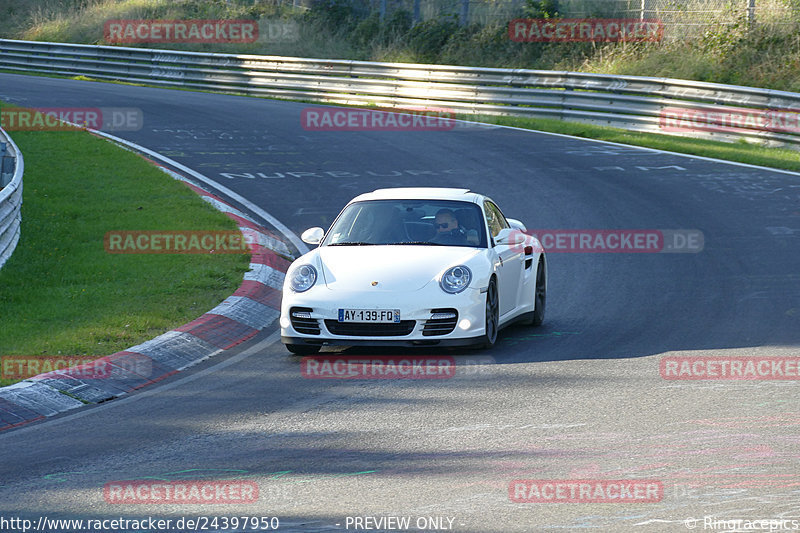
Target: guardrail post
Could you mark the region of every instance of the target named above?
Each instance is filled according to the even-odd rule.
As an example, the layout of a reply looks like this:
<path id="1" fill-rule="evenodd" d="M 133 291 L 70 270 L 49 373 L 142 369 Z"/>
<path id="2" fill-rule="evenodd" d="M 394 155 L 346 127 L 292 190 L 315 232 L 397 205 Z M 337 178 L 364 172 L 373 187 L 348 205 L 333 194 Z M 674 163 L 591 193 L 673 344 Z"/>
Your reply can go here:
<path id="1" fill-rule="evenodd" d="M 14 161 L 12 157 L 7 154 L 7 143 L 3 142 L 0 142 L 0 189 L 9 184 L 13 176 L 14 168 Z"/>
<path id="2" fill-rule="evenodd" d="M 748 27 L 752 27 L 755 23 L 755 9 L 756 7 L 755 0 L 747 0 L 748 4 L 747 5 L 747 23 Z"/>
<path id="3" fill-rule="evenodd" d="M 11 156 L 3 155 L 2 158 L 2 162 L 0 165 L 0 188 L 4 187 L 10 183 L 13 176 L 14 170 L 14 160 Z"/>

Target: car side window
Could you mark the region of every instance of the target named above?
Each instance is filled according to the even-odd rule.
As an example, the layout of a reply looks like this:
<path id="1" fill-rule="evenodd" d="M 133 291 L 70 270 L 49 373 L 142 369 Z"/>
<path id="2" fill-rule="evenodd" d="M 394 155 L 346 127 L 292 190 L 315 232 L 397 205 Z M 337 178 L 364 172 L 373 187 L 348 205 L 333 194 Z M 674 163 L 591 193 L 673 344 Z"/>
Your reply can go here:
<path id="1" fill-rule="evenodd" d="M 507 221 L 496 205 L 489 201 L 484 201 L 484 209 L 489 230 L 493 238 L 497 236 L 502 229 L 511 227 L 510 226 Z"/>

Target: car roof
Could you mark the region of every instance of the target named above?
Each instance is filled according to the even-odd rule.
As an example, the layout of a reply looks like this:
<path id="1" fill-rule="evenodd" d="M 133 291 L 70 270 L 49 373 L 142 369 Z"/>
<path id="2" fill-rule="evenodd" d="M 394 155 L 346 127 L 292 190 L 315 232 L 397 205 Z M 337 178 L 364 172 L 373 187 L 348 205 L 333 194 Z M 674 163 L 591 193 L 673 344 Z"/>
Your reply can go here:
<path id="1" fill-rule="evenodd" d="M 479 203 L 482 195 L 472 192 L 468 189 L 458 188 L 424 187 L 406 187 L 402 188 L 390 188 L 378 189 L 372 192 L 362 194 L 353 199 L 350 203 L 358 201 L 388 199 L 410 199 L 433 200 L 455 200 Z"/>

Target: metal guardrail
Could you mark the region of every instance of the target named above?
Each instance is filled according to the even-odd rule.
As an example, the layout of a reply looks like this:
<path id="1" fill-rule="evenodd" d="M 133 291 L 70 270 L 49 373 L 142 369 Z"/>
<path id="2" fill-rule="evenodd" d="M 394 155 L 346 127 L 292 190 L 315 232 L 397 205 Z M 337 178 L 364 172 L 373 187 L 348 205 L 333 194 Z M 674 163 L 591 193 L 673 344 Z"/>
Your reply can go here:
<path id="1" fill-rule="evenodd" d="M 609 126 L 632 130 L 732 141 L 742 139 L 769 145 L 798 147 L 800 143 L 800 94 L 781 91 L 676 79 L 568 72 L 297 58 L 268 56 L 220 54 L 166 50 L 7 40 L 0 39 L 0 68 L 32 72 L 146 83 L 156 85 L 242 93 L 253 95 L 355 105 L 374 105 L 398 108 L 432 107 L 479 115 L 509 115 L 548 118 Z M 676 131 L 669 126 L 670 113 L 677 109 L 692 118 Z"/>
<path id="2" fill-rule="evenodd" d="M 24 163 L 22 155 L 17 146 L 4 130 L 0 129 L 0 269 L 4 265 L 15 249 L 20 235 L 21 213 Z"/>

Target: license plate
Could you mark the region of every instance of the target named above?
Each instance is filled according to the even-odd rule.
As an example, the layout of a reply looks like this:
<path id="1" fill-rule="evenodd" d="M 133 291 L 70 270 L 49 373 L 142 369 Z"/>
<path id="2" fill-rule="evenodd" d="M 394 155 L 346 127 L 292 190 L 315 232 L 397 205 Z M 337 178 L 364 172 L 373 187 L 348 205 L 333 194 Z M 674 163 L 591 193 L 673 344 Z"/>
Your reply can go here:
<path id="1" fill-rule="evenodd" d="M 338 322 L 377 323 L 400 323 L 400 312 L 397 308 L 393 310 L 381 309 L 339 309 Z"/>

